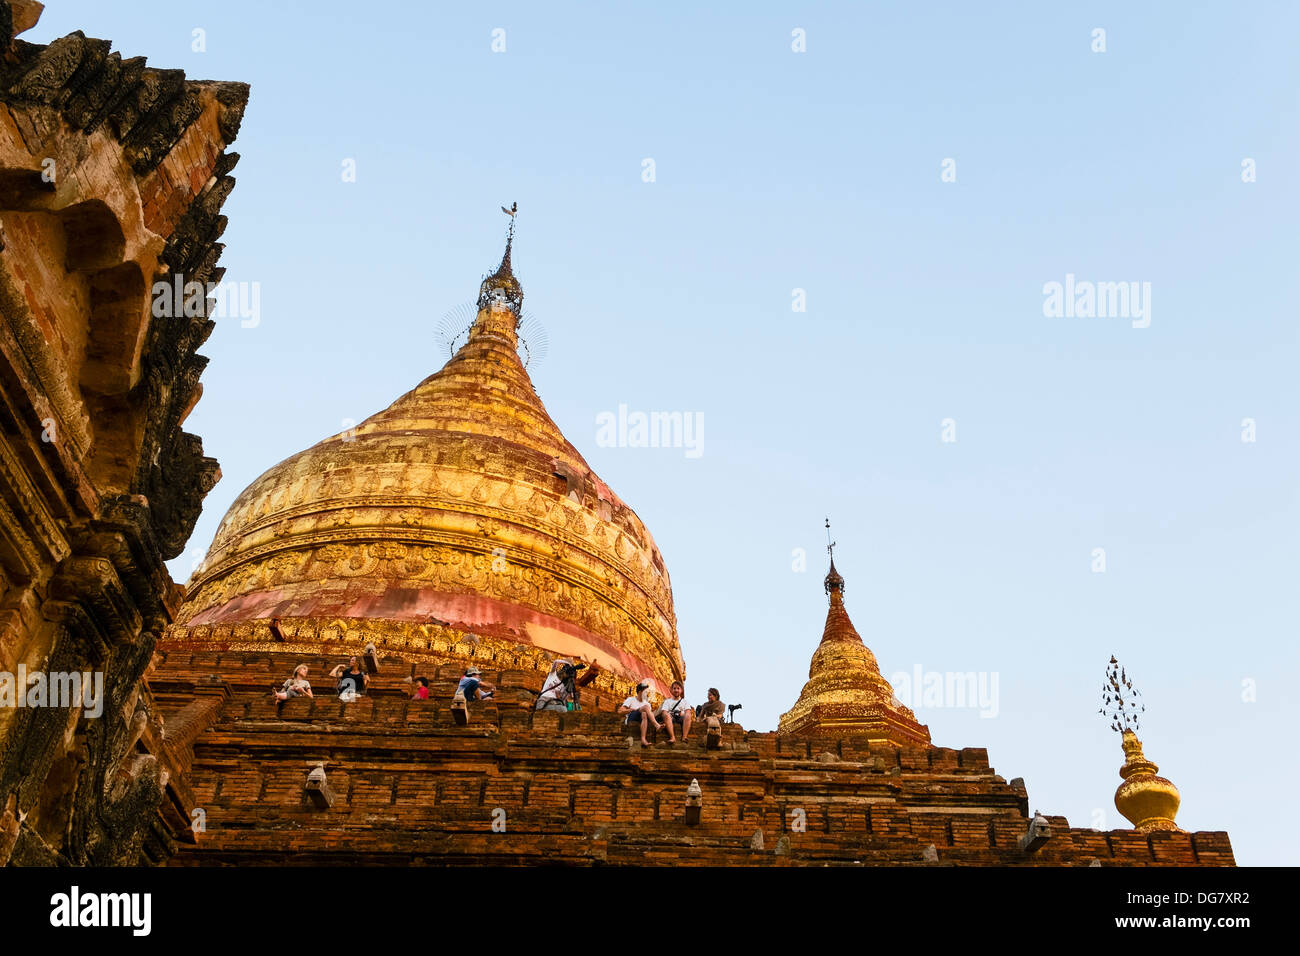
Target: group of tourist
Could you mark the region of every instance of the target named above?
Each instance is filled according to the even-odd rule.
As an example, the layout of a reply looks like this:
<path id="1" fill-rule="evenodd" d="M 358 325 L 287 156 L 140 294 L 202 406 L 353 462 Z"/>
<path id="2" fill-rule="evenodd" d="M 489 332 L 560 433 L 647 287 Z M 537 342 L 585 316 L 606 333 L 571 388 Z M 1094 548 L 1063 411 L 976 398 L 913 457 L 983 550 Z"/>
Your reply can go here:
<path id="1" fill-rule="evenodd" d="M 371 679 L 360 663 L 357 657 L 353 656 L 344 664 L 339 664 L 327 674 L 336 681 L 336 690 L 340 699 L 346 702 L 364 695 Z M 310 668 L 306 663 L 296 667 L 291 677 L 286 679 L 281 685 L 272 687 L 273 696 L 278 702 L 301 696 L 315 698 L 307 677 Z M 492 699 L 496 687 L 481 679 L 481 670 L 472 666 L 466 669 L 457 686 L 456 696 L 463 696 L 467 701 Z M 429 679 L 422 676 L 411 679 L 415 685 L 411 699 L 425 700 L 429 698 Z"/>
<path id="2" fill-rule="evenodd" d="M 453 695 L 453 700 L 463 699 L 467 702 L 492 699 L 495 692 L 495 686 L 481 679 L 481 671 L 476 667 L 471 666 L 465 670 Z M 415 685 L 411 700 L 429 700 L 429 679 L 421 676 L 413 678 Z"/>
<path id="3" fill-rule="evenodd" d="M 685 698 L 683 682 L 675 679 L 670 688 L 670 696 L 665 697 L 656 711 L 648 698 L 651 685 L 645 680 L 638 684 L 634 695 L 629 696 L 618 709 L 618 713 L 627 715 L 624 723 L 639 724 L 642 747 L 649 746 L 648 731 L 651 726 L 668 732 L 668 745 L 676 744 L 676 727 L 681 726 L 683 743 L 689 742 L 689 736 L 692 725 L 696 720 L 706 720 L 711 717 L 722 718 L 725 710 L 717 688 L 708 688 L 707 702 L 693 710 Z"/>
<path id="4" fill-rule="evenodd" d="M 682 743 L 689 742 L 692 725 L 697 721 L 724 717 L 725 708 L 717 688 L 708 688 L 706 703 L 693 709 L 686 699 L 682 681 L 674 680 L 669 693 L 656 709 L 649 699 L 650 681 L 638 682 L 634 694 L 627 697 L 617 710 L 624 716 L 624 723 L 639 725 L 642 746 L 650 746 L 647 733 L 651 727 L 668 732 L 668 745 L 677 743 L 676 731 L 680 726 Z M 578 708 L 579 688 L 595 678 L 595 668 L 580 676 L 587 664 L 557 658 L 548 672 L 534 706 L 536 710 L 570 711 Z M 335 680 L 338 697 L 346 702 L 364 694 L 371 679 L 354 655 L 330 671 L 329 676 Z M 495 686 L 483 680 L 479 667 L 469 666 L 459 681 L 453 699 L 467 702 L 492 700 L 496 690 Z M 283 684 L 272 689 L 275 699 L 281 701 L 303 696 L 314 698 L 307 676 L 309 669 L 307 664 L 300 664 Z M 408 678 L 413 684 L 412 700 L 429 700 L 429 681 L 427 677 Z"/>

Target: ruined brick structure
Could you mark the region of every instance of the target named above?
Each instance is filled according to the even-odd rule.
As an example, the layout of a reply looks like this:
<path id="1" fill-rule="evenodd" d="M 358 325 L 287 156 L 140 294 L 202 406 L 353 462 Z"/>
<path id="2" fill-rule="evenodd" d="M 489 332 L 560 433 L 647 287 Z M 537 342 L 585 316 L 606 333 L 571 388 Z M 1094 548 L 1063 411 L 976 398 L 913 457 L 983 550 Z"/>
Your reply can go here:
<path id="1" fill-rule="evenodd" d="M 213 326 L 204 315 L 154 318 L 150 302 L 154 282 L 184 274 L 186 281 L 216 281 L 225 219 L 220 214 L 237 156 L 224 151 L 237 132 L 249 90 L 242 84 L 187 81 L 178 70 L 150 69 L 142 58 L 123 59 L 107 42 L 74 33 L 42 47 L 14 37 L 35 23 L 42 5 L 26 0 L 0 2 L 0 541 L 0 672 L 98 672 L 104 674 L 104 715 L 89 719 L 77 708 L 0 706 L 0 863 L 126 864 L 167 858 L 176 838 L 191 839 L 184 777 L 176 773 L 143 677 L 158 636 L 173 617 L 179 594 L 163 563 L 181 552 L 219 470 L 182 423 L 199 396 L 203 359 L 195 354 Z"/>
<path id="2" fill-rule="evenodd" d="M 109 53 L 108 44 L 74 34 L 42 48 L 11 37 L 32 23 L 39 4 L 0 1 L 0 219 L 6 232 L 0 272 L 0 413 L 4 425 L 0 480 L 0 670 L 103 671 L 108 701 L 98 718 L 78 707 L 0 708 L 0 864 L 333 864 L 1226 865 L 1234 859 L 1226 833 L 1185 833 L 1173 822 L 1178 793 L 1127 735 L 1120 805 L 1139 828 L 1102 832 L 1070 827 L 1062 817 L 1032 816 L 1024 782 L 995 774 L 983 749 L 942 749 L 895 695 L 849 618 L 835 566 L 827 576 L 828 615 L 802 692 L 774 734 L 725 725 L 714 749 L 698 724 L 690 742 L 642 748 L 613 711 L 640 680 L 660 694 L 686 673 L 666 565 L 645 524 L 590 468 L 545 412 L 517 352 L 523 290 L 511 266 L 513 224 L 500 265 L 484 279 L 466 341 L 445 366 L 371 418 L 275 465 L 234 499 L 201 566 L 182 590 L 162 564 L 182 551 L 218 467 L 180 425 L 198 397 L 206 316 L 154 316 L 149 296 L 157 280 L 215 281 L 233 154 L 227 154 L 249 92 L 242 84 L 200 83 Z M 590 664 L 579 711 L 539 713 L 531 705 L 557 658 Z M 473 663 L 500 689 L 494 702 L 470 702 L 467 725 L 452 718 L 455 681 Z M 350 655 L 364 656 L 373 679 L 365 697 L 343 703 L 325 673 Z M 270 690 L 305 662 L 317 697 L 275 703 Z M 417 675 L 432 679 L 430 701 L 409 699 Z"/>

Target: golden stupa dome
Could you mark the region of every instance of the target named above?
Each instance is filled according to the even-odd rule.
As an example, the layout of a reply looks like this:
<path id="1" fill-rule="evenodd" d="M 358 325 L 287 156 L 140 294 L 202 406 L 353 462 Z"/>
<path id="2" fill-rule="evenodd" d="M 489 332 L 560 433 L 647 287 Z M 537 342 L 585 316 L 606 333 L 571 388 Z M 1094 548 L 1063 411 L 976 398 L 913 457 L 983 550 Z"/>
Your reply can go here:
<path id="1" fill-rule="evenodd" d="M 823 635 L 810 663 L 809 677 L 793 707 L 779 718 L 778 734 L 795 736 L 863 737 L 914 746 L 931 744 L 928 728 L 917 721 L 912 710 L 898 701 L 889 682 L 880 672 L 877 660 L 853 626 L 843 602 L 845 580 L 836 569 L 832 560 L 824 584 L 830 602 Z"/>
<path id="2" fill-rule="evenodd" d="M 684 675 L 669 577 L 660 552 L 639 517 L 604 484 L 549 417 L 516 351 L 523 290 L 511 271 L 509 241 L 501 265 L 481 286 L 478 311 L 466 343 L 438 372 L 359 425 L 299 453 L 268 470 L 239 495 L 225 516 L 205 559 L 193 577 L 169 640 L 222 647 L 357 645 L 366 641 L 398 649 L 408 657 L 492 656 L 545 670 L 553 656 L 580 657 L 629 682 L 649 676 L 663 688 Z"/>

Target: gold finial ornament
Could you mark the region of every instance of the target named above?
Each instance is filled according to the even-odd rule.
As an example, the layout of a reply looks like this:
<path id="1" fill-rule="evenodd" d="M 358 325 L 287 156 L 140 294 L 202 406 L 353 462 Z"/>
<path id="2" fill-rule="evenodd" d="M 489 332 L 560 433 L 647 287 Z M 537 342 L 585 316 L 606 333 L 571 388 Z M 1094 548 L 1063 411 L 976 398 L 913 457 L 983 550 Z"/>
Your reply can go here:
<path id="1" fill-rule="evenodd" d="M 830 567 L 828 574 L 824 580 L 824 589 L 828 595 L 837 590 L 842 599 L 845 586 L 844 578 L 835 569 L 833 558 L 833 550 L 837 543 L 831 539 L 829 518 L 824 522 L 827 532 L 829 561 Z"/>
<path id="2" fill-rule="evenodd" d="M 1115 794 L 1115 804 L 1120 813 L 1133 824 L 1134 828 L 1142 832 L 1162 830 L 1182 832 L 1174 821 L 1181 801 L 1177 787 L 1166 778 L 1157 775 L 1158 766 L 1145 758 L 1140 741 L 1132 730 L 1123 730 L 1122 745 L 1126 760 L 1119 772 L 1123 780 Z"/>
<path id="3" fill-rule="evenodd" d="M 511 258 L 517 213 L 517 201 L 509 208 L 502 206 L 501 210 L 510 217 L 505 250 L 501 261 L 495 272 L 483 279 L 477 304 L 481 318 L 485 309 L 490 314 L 505 309 L 514 315 L 509 330 L 512 336 L 516 330 L 522 313 L 523 290 L 518 280 L 513 274 Z"/>
<path id="4" fill-rule="evenodd" d="M 1182 831 L 1174 821 L 1180 805 L 1179 791 L 1171 781 L 1158 775 L 1158 766 L 1146 758 L 1136 733 L 1140 714 L 1146 709 L 1140 700 L 1140 695 L 1117 660 L 1112 656 L 1107 672 L 1107 679 L 1103 686 L 1104 706 L 1099 712 L 1110 719 L 1111 728 L 1121 733 L 1125 762 L 1118 772 L 1123 779 L 1113 798 L 1117 809 L 1139 831 Z"/>

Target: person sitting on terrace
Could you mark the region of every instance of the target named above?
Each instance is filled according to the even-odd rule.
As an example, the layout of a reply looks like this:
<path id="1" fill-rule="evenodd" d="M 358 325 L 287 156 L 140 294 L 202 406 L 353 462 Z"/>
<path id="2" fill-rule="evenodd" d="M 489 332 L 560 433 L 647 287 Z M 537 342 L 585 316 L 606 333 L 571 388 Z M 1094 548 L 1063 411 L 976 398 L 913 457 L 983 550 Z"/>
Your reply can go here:
<path id="1" fill-rule="evenodd" d="M 427 700 L 429 696 L 429 680 L 425 677 L 421 676 L 414 679 L 416 685 L 413 691 L 412 699 L 417 700 Z"/>
<path id="2" fill-rule="evenodd" d="M 306 678 L 309 669 L 307 664 L 300 664 L 295 669 L 292 677 L 286 679 L 280 689 L 273 688 L 274 697 L 278 701 L 283 701 L 293 697 L 305 696 L 311 698 L 315 697 Z"/>
<path id="3" fill-rule="evenodd" d="M 689 741 L 689 734 L 694 717 L 694 713 L 684 696 L 684 687 L 682 681 L 676 680 L 671 684 L 670 695 L 664 699 L 660 708 L 660 715 L 668 729 L 670 744 L 675 742 L 674 725 L 680 722 L 683 731 L 682 739 L 684 743 Z"/>
<path id="4" fill-rule="evenodd" d="M 722 721 L 725 715 L 725 706 L 720 699 L 720 693 L 717 688 L 710 687 L 707 693 L 708 699 L 706 703 L 697 708 L 697 718 L 704 719 L 711 717 L 715 717 Z"/>
<path id="5" fill-rule="evenodd" d="M 352 656 L 346 665 L 340 664 L 330 671 L 328 676 L 337 680 L 337 691 L 340 698 L 351 699 L 364 693 L 369 682 L 369 677 L 359 663 L 357 657 Z"/>
<path id="6" fill-rule="evenodd" d="M 628 697 L 618 709 L 618 713 L 627 715 L 624 723 L 640 723 L 641 741 L 643 747 L 649 746 L 647 731 L 651 725 L 662 730 L 662 726 L 655 718 L 653 707 L 647 699 L 650 685 L 647 681 L 643 681 L 637 685 L 635 695 Z"/>
<path id="7" fill-rule="evenodd" d="M 463 697 L 466 701 L 483 700 L 489 700 L 495 692 L 495 686 L 481 680 L 481 671 L 474 665 L 466 669 L 463 678 L 459 681 L 454 697 Z"/>

